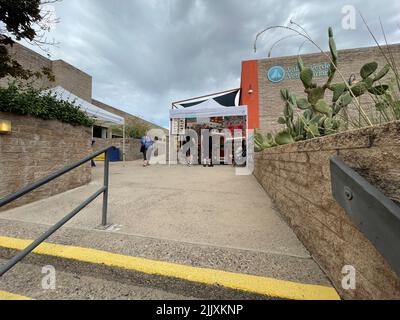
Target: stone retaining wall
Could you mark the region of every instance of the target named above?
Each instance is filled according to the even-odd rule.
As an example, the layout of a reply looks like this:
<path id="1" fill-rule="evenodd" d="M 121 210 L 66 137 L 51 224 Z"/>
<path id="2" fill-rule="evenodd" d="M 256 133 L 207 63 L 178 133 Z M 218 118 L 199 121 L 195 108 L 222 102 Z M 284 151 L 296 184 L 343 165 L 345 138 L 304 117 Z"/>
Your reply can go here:
<path id="1" fill-rule="evenodd" d="M 91 128 L 77 127 L 56 121 L 47 121 L 31 117 L 0 112 L 0 120 L 10 120 L 12 124 L 12 133 L 6 135 L 0 134 L 0 198 L 17 190 L 66 166 L 83 158 L 91 153 Z M 10 208 L 19 206 L 55 195 L 91 182 L 91 169 L 89 163 L 26 195 L 17 201 L 1 209 L 2 211 Z"/>
<path id="2" fill-rule="evenodd" d="M 332 197 L 330 174 L 330 157 L 338 156 L 396 202 L 400 200 L 400 121 L 382 126 L 358 130 L 266 150 L 256 155 L 256 163 L 255 176 L 273 200 L 279 211 L 330 278 L 337 289 L 344 298 L 373 299 L 400 299 L 400 280 L 369 240 L 356 228 L 346 213 Z M 355 266 L 357 273 L 357 289 L 353 291 L 343 290 L 341 283 L 343 276 L 341 272 L 345 265 Z"/>

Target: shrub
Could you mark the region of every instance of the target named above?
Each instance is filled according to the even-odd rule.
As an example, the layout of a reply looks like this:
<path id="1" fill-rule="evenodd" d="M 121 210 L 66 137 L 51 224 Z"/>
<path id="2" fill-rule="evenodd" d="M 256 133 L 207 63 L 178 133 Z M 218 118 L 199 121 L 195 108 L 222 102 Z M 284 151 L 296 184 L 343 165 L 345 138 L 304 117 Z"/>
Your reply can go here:
<path id="1" fill-rule="evenodd" d="M 76 126 L 83 125 L 81 126 L 89 127 L 93 126 L 94 120 L 88 117 L 84 112 L 80 110 L 80 107 L 66 101 L 58 101 L 54 93 L 47 93 L 45 94 L 38 90 L 31 88 L 24 90 L 19 89 L 15 84 L 11 84 L 6 88 L 0 88 L 0 111 L 14 113 L 22 115 L 28 115 L 45 120 L 56 120 Z"/>

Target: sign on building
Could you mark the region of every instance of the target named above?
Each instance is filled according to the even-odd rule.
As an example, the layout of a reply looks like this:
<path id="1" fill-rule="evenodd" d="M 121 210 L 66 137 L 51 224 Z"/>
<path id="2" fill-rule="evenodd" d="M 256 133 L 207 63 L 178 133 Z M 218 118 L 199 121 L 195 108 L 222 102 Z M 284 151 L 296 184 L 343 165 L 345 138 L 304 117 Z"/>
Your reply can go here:
<path id="1" fill-rule="evenodd" d="M 281 66 L 272 66 L 268 71 L 267 77 L 270 82 L 277 83 L 281 82 L 286 79 L 300 79 L 300 71 L 298 66 L 288 67 L 285 68 Z M 316 63 L 309 66 L 312 70 L 315 78 L 319 78 L 328 77 L 329 73 L 330 65 L 329 63 Z"/>

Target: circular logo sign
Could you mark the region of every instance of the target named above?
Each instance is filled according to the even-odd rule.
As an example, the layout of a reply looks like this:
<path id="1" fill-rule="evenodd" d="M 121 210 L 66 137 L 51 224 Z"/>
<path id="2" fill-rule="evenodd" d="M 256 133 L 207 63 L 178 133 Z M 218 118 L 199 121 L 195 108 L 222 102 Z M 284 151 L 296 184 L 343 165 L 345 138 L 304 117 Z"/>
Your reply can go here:
<path id="1" fill-rule="evenodd" d="M 275 66 L 271 68 L 270 68 L 268 72 L 268 80 L 274 83 L 278 83 L 284 80 L 286 75 L 286 73 L 282 66 Z"/>

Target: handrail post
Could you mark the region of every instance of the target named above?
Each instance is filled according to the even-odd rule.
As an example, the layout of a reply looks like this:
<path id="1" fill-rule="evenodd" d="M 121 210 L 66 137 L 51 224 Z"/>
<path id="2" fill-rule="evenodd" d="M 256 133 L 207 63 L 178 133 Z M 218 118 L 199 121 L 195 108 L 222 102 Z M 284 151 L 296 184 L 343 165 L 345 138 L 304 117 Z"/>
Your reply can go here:
<path id="1" fill-rule="evenodd" d="M 104 188 L 103 199 L 102 218 L 102 225 L 104 228 L 107 224 L 107 218 L 108 204 L 108 200 L 109 180 L 109 151 L 108 149 L 105 153 L 104 170 Z"/>
<path id="2" fill-rule="evenodd" d="M 105 154 L 104 169 L 104 184 L 102 188 L 86 200 L 69 214 L 48 230 L 26 248 L 17 254 L 15 257 L 5 264 L 0 266 L 0 278 L 8 271 L 12 268 L 26 256 L 53 234 L 78 214 L 82 210 L 85 208 L 102 194 L 103 194 L 102 226 L 107 227 L 107 221 L 108 198 L 109 182 L 109 161 L 110 163 L 109 150 L 113 147 L 109 146 L 109 147 L 99 150 L 91 155 L 75 163 L 55 172 L 48 176 L 37 181 L 32 184 L 25 187 L 16 192 L 9 195 L 4 198 L 0 199 L 0 208 L 12 202 L 33 191 L 80 166 L 88 162 L 101 154 Z"/>

